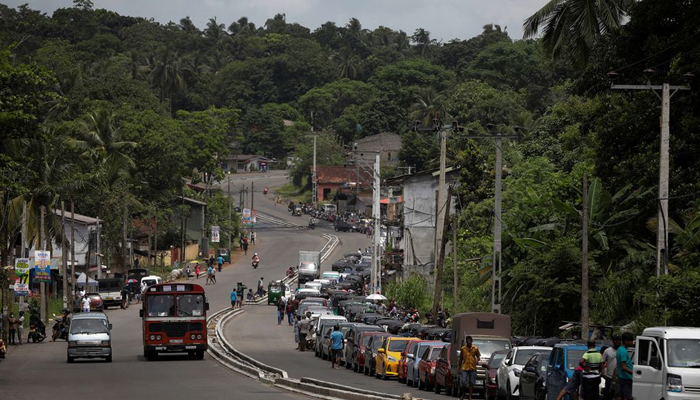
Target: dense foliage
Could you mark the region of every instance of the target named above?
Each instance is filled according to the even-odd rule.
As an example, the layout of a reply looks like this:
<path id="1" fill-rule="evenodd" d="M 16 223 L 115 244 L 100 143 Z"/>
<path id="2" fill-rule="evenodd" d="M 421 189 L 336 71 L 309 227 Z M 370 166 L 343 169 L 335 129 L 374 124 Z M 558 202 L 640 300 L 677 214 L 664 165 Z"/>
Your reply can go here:
<path id="1" fill-rule="evenodd" d="M 395 132 L 403 136 L 402 163 L 422 171 L 438 166 L 438 142 L 433 134 L 412 130 L 416 121 L 429 126 L 436 111 L 446 124 L 454 120 L 466 129 L 448 134 L 448 164 L 462 168 L 457 205 L 459 300 L 452 305 L 452 273 L 445 273 L 445 302 L 454 312 L 489 310 L 494 174 L 503 175 L 503 308 L 512 315 L 516 333 L 554 334 L 561 321 L 580 318 L 582 174 L 588 173 L 595 196 L 586 205 L 591 213 L 590 238 L 591 318 L 595 322 L 615 325 L 665 323 L 698 325 L 697 318 L 688 317 L 697 291 L 700 226 L 697 221 L 700 159 L 695 156 L 700 145 L 700 104 L 694 94 L 676 93 L 671 106 L 671 193 L 668 222 L 670 229 L 669 276 L 655 278 L 659 131 L 657 97 L 651 92 L 611 92 L 605 73 L 615 69 L 626 83 L 665 82 L 680 84 L 684 73 L 697 71 L 700 61 L 695 39 L 700 31 L 700 5 L 685 1 L 608 1 L 612 8 L 584 7 L 588 0 L 566 0 L 570 7 L 536 9 L 527 23 L 530 35 L 544 28 L 545 40 L 514 40 L 498 26 L 488 25 L 475 38 L 439 43 L 422 27 L 411 34 L 385 27 L 367 31 L 356 18 L 341 26 L 330 21 L 313 30 L 276 15 L 259 28 L 243 17 L 235 21 L 210 20 L 205 27 L 196 27 L 188 17 L 163 25 L 143 17 L 122 16 L 107 10 L 93 8 L 90 1 L 76 0 L 75 7 L 58 9 L 49 17 L 24 5 L 13 9 L 0 3 L 0 171 L 3 259 L 18 236 L 21 201 L 26 199 L 34 219 L 42 206 L 57 208 L 62 200 L 75 202 L 78 213 L 101 216 L 106 222 L 105 236 L 118 265 L 123 212 L 146 219 L 155 214 L 170 237 L 177 238 L 177 227 L 167 226 L 176 195 L 201 196 L 183 189 L 183 177 L 209 186 L 222 176 L 219 161 L 233 154 L 259 154 L 282 161 L 288 157 L 296 163 L 291 173 L 294 184 L 306 185 L 313 129 L 326 164 L 343 164 L 342 145 L 376 133 Z M 513 126 L 523 127 L 519 141 L 503 141 L 504 169 L 494 172 L 494 141 L 469 137 L 488 134 L 486 124 L 494 124 L 491 133 L 514 133 Z M 236 226 L 226 227 L 226 200 L 207 191 L 212 221 L 235 235 Z M 564 31 L 546 22 L 573 21 L 578 28 Z M 401 287 L 423 287 L 414 277 L 410 282 L 390 288 L 398 298 Z M 645 68 L 653 68 L 654 76 L 642 75 Z"/>

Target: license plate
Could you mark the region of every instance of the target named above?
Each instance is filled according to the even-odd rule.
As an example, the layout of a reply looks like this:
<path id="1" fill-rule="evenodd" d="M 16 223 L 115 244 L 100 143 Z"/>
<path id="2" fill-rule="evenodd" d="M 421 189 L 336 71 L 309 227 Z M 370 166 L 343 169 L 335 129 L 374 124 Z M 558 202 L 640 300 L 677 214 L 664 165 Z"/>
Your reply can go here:
<path id="1" fill-rule="evenodd" d="M 181 339 L 170 339 L 170 343 L 183 343 L 183 340 Z"/>
<path id="2" fill-rule="evenodd" d="M 106 300 L 113 300 L 113 298 L 111 297 L 105 297 Z"/>
<path id="3" fill-rule="evenodd" d="M 476 380 L 476 385 L 481 385 L 483 384 L 483 380 Z"/>
<path id="4" fill-rule="evenodd" d="M 185 346 L 185 349 L 189 350 L 192 349 L 196 349 L 196 346 Z"/>

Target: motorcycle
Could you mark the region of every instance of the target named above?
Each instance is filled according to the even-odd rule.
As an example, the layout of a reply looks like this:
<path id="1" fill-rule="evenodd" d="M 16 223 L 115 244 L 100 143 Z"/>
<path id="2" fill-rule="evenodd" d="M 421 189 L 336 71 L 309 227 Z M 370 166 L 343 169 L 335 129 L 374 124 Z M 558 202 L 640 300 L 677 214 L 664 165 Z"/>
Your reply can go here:
<path id="1" fill-rule="evenodd" d="M 252 261 L 252 267 L 255 269 L 257 269 L 259 262 L 260 261 Z"/>
<path id="2" fill-rule="evenodd" d="M 67 341 L 68 337 L 68 333 L 65 324 L 64 324 L 61 316 L 54 318 L 55 323 L 52 328 L 53 333 L 52 334 L 52 340 L 54 341 L 57 339 L 62 339 Z"/>
<path id="3" fill-rule="evenodd" d="M 311 223 L 311 221 L 308 225 L 308 228 L 312 230 L 316 229 L 315 228 L 315 223 Z"/>
<path id="4" fill-rule="evenodd" d="M 35 342 L 33 343 L 42 342 L 46 337 L 45 330 L 45 326 L 39 326 L 35 323 L 30 323 L 30 328 L 27 339 L 27 342 Z"/>

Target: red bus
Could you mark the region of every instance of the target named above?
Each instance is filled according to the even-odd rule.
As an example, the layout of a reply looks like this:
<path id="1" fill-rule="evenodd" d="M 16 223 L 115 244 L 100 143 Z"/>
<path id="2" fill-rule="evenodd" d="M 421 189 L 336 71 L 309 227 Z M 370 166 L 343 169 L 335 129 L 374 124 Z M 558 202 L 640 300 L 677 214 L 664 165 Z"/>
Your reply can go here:
<path id="1" fill-rule="evenodd" d="M 155 359 L 160 352 L 176 353 L 186 352 L 191 356 L 201 360 L 204 356 L 204 351 L 208 349 L 206 312 L 209 308 L 204 289 L 199 284 L 177 283 L 154 284 L 147 288 L 142 300 L 141 316 L 144 348 L 144 357 L 150 361 Z"/>

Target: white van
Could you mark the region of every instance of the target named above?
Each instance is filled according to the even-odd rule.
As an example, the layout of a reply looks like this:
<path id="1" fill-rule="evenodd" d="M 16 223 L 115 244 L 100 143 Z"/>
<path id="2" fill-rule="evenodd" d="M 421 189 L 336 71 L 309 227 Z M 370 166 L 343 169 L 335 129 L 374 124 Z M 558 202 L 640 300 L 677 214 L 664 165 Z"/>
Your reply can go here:
<path id="1" fill-rule="evenodd" d="M 700 399 L 700 328 L 680 327 L 651 327 L 644 330 L 641 336 L 636 336 L 633 373 L 633 392 L 635 400 L 681 400 Z"/>
<path id="2" fill-rule="evenodd" d="M 106 362 L 112 362 L 111 332 L 112 326 L 105 313 L 100 312 L 77 313 L 72 317 L 68 330 L 68 335 L 67 362 L 71 363 L 77 358 L 105 358 Z"/>
<path id="3" fill-rule="evenodd" d="M 141 292 L 144 293 L 145 291 L 149 286 L 162 283 L 162 278 L 158 276 L 152 275 L 151 276 L 143 277 L 140 282 Z"/>

